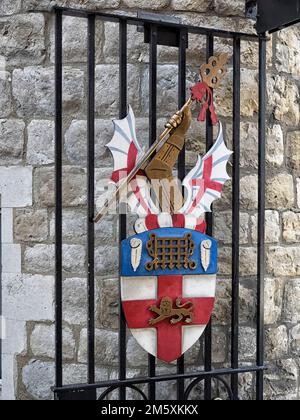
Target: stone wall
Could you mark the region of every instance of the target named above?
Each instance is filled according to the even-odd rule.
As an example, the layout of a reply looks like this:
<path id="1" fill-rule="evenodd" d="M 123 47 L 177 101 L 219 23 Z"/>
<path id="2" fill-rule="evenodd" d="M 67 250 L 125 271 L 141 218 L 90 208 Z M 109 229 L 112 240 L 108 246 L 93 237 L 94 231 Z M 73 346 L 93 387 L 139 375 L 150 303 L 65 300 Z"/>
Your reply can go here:
<path id="1" fill-rule="evenodd" d="M 53 244 L 54 230 L 54 150 L 53 129 L 54 69 L 53 16 L 45 12 L 53 3 L 135 13 L 137 8 L 149 9 L 180 17 L 183 22 L 224 29 L 253 32 L 253 22 L 244 20 L 244 0 L 87 0 L 61 1 L 39 0 L 0 0 L 0 53 L 2 57 L 0 73 L 0 189 L 2 195 L 3 291 L 7 334 L 3 351 L 3 397 L 9 399 L 48 399 L 52 397 L 50 389 L 54 381 L 54 248 Z M 268 76 L 267 211 L 266 215 L 267 271 L 265 296 L 266 324 L 266 359 L 270 368 L 265 377 L 265 398 L 270 399 L 299 399 L 300 313 L 300 135 L 299 123 L 300 27 L 296 26 L 276 34 L 270 39 L 268 49 Z M 86 219 L 85 215 L 86 193 L 86 21 L 66 17 L 64 24 L 64 162 L 63 192 L 64 212 L 63 228 L 64 234 L 64 383 L 84 382 L 86 375 Z M 257 217 L 257 73 L 258 51 L 256 43 L 242 42 L 242 68 L 241 225 L 240 362 L 246 365 L 255 361 L 255 328 Z M 118 282 L 116 269 L 118 228 L 116 218 L 110 217 L 96 227 L 96 312 L 97 380 L 117 378 L 118 314 Z M 97 28 L 96 107 L 96 148 L 97 184 L 110 173 L 111 160 L 104 146 L 113 134 L 111 120 L 118 114 L 118 38 L 115 25 L 98 22 Z M 220 265 L 216 307 L 214 311 L 213 357 L 214 367 L 227 366 L 229 362 L 231 274 L 231 214 L 230 207 L 231 187 L 227 186 L 223 199 L 216 204 L 215 235 L 220 242 Z M 136 114 L 139 138 L 146 144 L 148 140 L 148 47 L 143 42 L 143 36 L 130 26 L 128 35 L 129 53 L 129 100 Z M 159 125 L 177 109 L 177 52 L 173 49 L 159 48 L 158 87 Z M 228 144 L 232 142 L 232 72 L 230 68 L 228 79 L 217 93 L 217 109 L 225 124 Z M 188 54 L 188 84 L 195 82 L 199 66 L 205 60 L 205 39 L 192 35 L 190 39 Z M 128 377 L 145 374 L 147 370 L 147 356 L 129 335 L 127 346 Z M 187 158 L 190 166 L 195 160 L 195 155 L 204 149 L 203 127 L 195 124 L 189 133 Z M 252 374 L 240 375 L 240 399 L 250 399 L 254 397 L 255 382 Z M 186 358 L 187 370 L 203 365 L 203 343 L 191 349 Z M 158 384 L 158 397 L 164 399 L 174 398 L 175 386 Z M 216 50 L 232 52 L 231 41 L 217 39 Z M 176 367 L 158 363 L 157 373 L 176 371 Z M 194 398 L 201 398 L 201 386 L 195 391 Z M 224 391 L 216 386 L 214 392 L 222 396 Z M 136 398 L 135 394 L 129 393 L 129 398 Z"/>

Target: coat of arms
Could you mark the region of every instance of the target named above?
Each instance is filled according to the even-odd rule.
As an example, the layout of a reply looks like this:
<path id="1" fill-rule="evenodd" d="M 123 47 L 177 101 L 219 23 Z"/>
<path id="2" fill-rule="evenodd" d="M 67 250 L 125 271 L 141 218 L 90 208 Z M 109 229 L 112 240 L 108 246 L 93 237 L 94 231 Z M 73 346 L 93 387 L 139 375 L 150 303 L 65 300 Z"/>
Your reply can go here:
<path id="1" fill-rule="evenodd" d="M 191 97 L 182 109 L 173 116 L 166 126 L 166 130 L 148 152 L 144 153 L 137 138 L 134 113 L 130 106 L 126 118 L 114 121 L 115 131 L 113 139 L 108 145 L 114 159 L 114 170 L 110 181 L 117 186 L 116 194 L 121 202 L 126 199 L 131 211 L 138 216 L 135 225 L 135 235 L 123 241 L 121 249 L 121 297 L 128 326 L 138 342 L 146 351 L 164 361 L 169 362 L 176 360 L 184 353 L 200 338 L 210 319 L 214 307 L 217 269 L 217 240 L 206 235 L 205 213 L 210 212 L 212 203 L 221 197 L 222 188 L 229 178 L 226 168 L 232 152 L 228 150 L 224 141 L 222 122 L 218 120 L 213 103 L 212 88 L 217 86 L 225 72 L 224 65 L 228 57 L 222 56 L 210 59 L 209 64 L 201 67 L 202 82 L 193 87 Z M 184 145 L 186 133 L 190 126 L 192 118 L 191 107 L 194 101 L 201 101 L 201 110 L 198 120 L 203 122 L 209 113 L 213 124 L 218 124 L 219 132 L 213 146 L 203 158 L 199 156 L 196 165 L 185 178 L 181 186 L 173 179 L 173 168 Z M 99 220 L 110 209 L 111 201 L 107 201 L 95 221 Z M 183 199 L 182 195 L 183 186 L 185 191 Z"/>

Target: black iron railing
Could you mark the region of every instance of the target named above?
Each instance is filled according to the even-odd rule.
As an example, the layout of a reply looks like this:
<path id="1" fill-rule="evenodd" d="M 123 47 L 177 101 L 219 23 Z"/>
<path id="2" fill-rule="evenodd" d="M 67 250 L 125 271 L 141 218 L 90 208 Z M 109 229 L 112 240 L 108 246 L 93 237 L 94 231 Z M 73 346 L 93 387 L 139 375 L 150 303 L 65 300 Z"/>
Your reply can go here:
<path id="1" fill-rule="evenodd" d="M 56 169 L 56 212 L 56 240 L 55 244 L 56 256 L 56 281 L 55 285 L 56 303 L 56 381 L 54 392 L 57 399 L 96 399 L 96 390 L 107 388 L 99 398 L 105 399 L 114 390 L 119 389 L 119 399 L 126 399 L 126 388 L 134 389 L 145 399 L 156 400 L 156 384 L 160 382 L 177 381 L 177 400 L 187 400 L 193 388 L 200 382 L 204 381 L 204 398 L 209 401 L 212 397 L 212 378 L 220 381 L 225 386 L 229 398 L 236 401 L 239 397 L 238 374 L 253 372 L 257 374 L 256 399 L 263 399 L 264 345 L 264 231 L 265 209 L 265 153 L 266 73 L 266 37 L 179 24 L 158 19 L 109 14 L 55 7 L 54 12 L 56 17 L 55 30 L 56 49 L 55 118 L 56 127 L 55 131 L 56 149 L 55 155 Z M 149 133 L 150 145 L 156 140 L 157 116 L 157 48 L 159 43 L 176 46 L 179 50 L 178 69 L 178 102 L 179 108 L 186 102 L 186 53 L 189 34 L 198 34 L 206 37 L 207 59 L 213 55 L 215 38 L 232 38 L 234 55 L 233 62 L 233 147 L 234 151 L 233 170 L 232 233 L 232 298 L 231 367 L 224 369 L 212 370 L 212 327 L 211 323 L 206 327 L 205 340 L 204 370 L 185 373 L 184 356 L 177 362 L 177 374 L 156 376 L 156 362 L 154 356 L 149 356 L 148 369 L 148 376 L 128 379 L 126 375 L 126 322 L 120 305 L 119 342 L 119 379 L 95 382 L 95 291 L 94 260 L 95 238 L 94 223 L 95 193 L 94 188 L 95 172 L 95 24 L 96 19 L 119 23 L 120 109 L 120 119 L 127 115 L 127 27 L 131 25 L 144 28 L 150 52 L 149 69 Z M 88 107 L 87 117 L 88 129 L 87 141 L 88 147 L 87 183 L 88 187 L 88 228 L 87 232 L 88 254 L 87 280 L 88 288 L 87 327 L 88 375 L 86 384 L 64 385 L 63 381 L 62 332 L 63 323 L 62 274 L 62 154 L 63 150 L 62 85 L 62 20 L 63 16 L 73 16 L 88 20 L 88 83 L 87 87 Z M 239 367 L 239 270 L 240 192 L 240 125 L 241 51 L 241 40 L 259 42 L 259 199 L 257 301 L 257 362 L 255 366 Z M 120 215 L 119 238 L 121 242 L 127 235 L 127 224 L 126 215 Z M 207 150 L 213 145 L 213 127 L 207 118 L 206 137 Z M 179 158 L 179 176 L 182 180 L 185 175 L 185 150 Z M 213 215 L 209 214 L 207 218 L 208 227 L 207 234 L 212 236 L 213 224 Z M 138 388 L 138 384 L 148 384 L 148 396 Z M 223 379 L 223 375 L 232 377 L 230 385 Z M 187 379 L 192 380 L 187 388 L 184 384 Z"/>

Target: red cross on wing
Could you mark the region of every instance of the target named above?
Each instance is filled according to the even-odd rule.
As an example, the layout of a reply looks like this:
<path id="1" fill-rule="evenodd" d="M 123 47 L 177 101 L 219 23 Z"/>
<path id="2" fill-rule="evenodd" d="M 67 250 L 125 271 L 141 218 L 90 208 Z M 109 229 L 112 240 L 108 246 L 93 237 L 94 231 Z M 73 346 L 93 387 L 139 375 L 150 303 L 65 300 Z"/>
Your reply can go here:
<path id="1" fill-rule="evenodd" d="M 144 153 L 137 139 L 136 132 L 136 126 L 135 117 L 132 109 L 129 105 L 129 112 L 125 118 L 120 120 L 114 120 L 114 135 L 111 141 L 107 146 L 113 156 L 114 164 L 114 170 L 111 177 L 111 181 L 115 184 L 118 185 L 120 181 L 127 177 L 129 173 L 133 170 Z M 143 171 L 140 171 L 134 179 L 133 179 L 128 187 L 128 204 L 132 211 L 132 212 L 144 217 L 150 214 L 156 214 L 158 210 L 151 199 L 150 194 L 150 186 L 146 177 Z"/>
<path id="2" fill-rule="evenodd" d="M 203 158 L 199 157 L 196 165 L 184 179 L 183 184 L 186 189 L 187 194 L 187 198 L 183 207 L 179 211 L 179 213 L 191 215 L 199 218 L 204 212 L 211 212 L 211 205 L 216 199 L 220 198 L 223 187 L 226 181 L 230 179 L 227 172 L 227 164 L 232 153 L 227 147 L 224 140 L 222 123 L 219 121 L 219 134 L 213 146 Z"/>

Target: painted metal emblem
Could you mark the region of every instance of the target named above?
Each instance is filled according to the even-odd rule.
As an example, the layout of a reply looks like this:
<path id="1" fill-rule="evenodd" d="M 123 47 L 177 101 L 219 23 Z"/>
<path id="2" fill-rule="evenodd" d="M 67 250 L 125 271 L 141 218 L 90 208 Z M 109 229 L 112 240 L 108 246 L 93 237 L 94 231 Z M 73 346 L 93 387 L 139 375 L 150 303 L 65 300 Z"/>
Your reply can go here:
<path id="1" fill-rule="evenodd" d="M 199 232 L 180 228 L 161 228 L 150 231 L 146 231 L 122 242 L 121 294 L 123 307 L 128 326 L 139 344 L 148 352 L 166 362 L 171 362 L 177 359 L 193 345 L 201 336 L 211 316 L 215 299 L 217 264 L 217 241 Z M 131 240 L 138 240 L 142 242 L 142 253 L 139 268 L 135 270 L 127 256 L 131 253 Z M 201 244 L 208 240 L 211 245 L 211 256 L 209 265 L 205 271 L 200 262 L 198 265 L 194 262 L 202 260 Z M 168 252 L 149 252 L 149 242 L 153 250 L 154 241 L 168 248 Z M 195 244 L 191 249 L 189 243 Z"/>
<path id="2" fill-rule="evenodd" d="M 121 201 L 126 201 L 132 213 L 138 215 L 134 226 L 136 235 L 123 241 L 121 245 L 121 295 L 123 307 L 128 326 L 138 343 L 148 352 L 166 362 L 171 362 L 177 359 L 184 353 L 200 338 L 212 314 L 215 298 L 217 267 L 217 240 L 206 235 L 205 213 L 210 212 L 212 203 L 221 197 L 223 186 L 229 178 L 226 168 L 232 152 L 228 150 L 224 141 L 222 124 L 216 115 L 213 103 L 212 87 L 219 84 L 225 73 L 224 65 L 227 59 L 227 55 L 213 57 L 206 66 L 202 67 L 203 81 L 191 89 L 191 97 L 180 111 L 175 114 L 166 125 L 166 129 L 148 152 L 144 153 L 137 139 L 134 113 L 131 107 L 125 119 L 115 121 L 115 134 L 108 146 L 114 158 L 114 170 L 110 181 L 116 186 L 115 196 Z M 199 121 L 204 121 L 209 113 L 212 123 L 219 126 L 218 135 L 212 147 L 203 158 L 199 156 L 195 166 L 184 179 L 182 185 L 185 189 L 185 197 L 182 197 L 182 188 L 175 183 L 170 190 L 166 190 L 166 182 L 173 181 L 173 168 L 184 145 L 185 137 L 192 120 L 191 104 L 195 101 L 201 102 Z M 104 206 L 94 220 L 99 220 L 109 211 L 111 199 Z M 162 181 L 158 190 L 152 187 L 153 181 Z M 125 195 L 123 187 L 127 187 Z"/>

